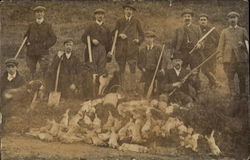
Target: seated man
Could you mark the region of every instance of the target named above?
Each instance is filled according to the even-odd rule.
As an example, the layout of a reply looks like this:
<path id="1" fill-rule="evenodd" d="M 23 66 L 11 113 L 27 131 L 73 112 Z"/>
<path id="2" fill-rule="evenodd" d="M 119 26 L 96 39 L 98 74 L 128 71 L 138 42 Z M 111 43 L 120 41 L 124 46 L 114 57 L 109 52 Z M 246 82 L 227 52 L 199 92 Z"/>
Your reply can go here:
<path id="1" fill-rule="evenodd" d="M 182 62 L 183 64 L 182 58 L 180 54 L 174 54 L 174 57 L 172 57 L 173 68 L 171 69 L 166 70 L 165 73 L 162 84 L 161 85 L 163 90 L 163 94 L 166 94 L 170 96 L 169 98 L 170 102 L 175 102 L 180 104 L 181 105 L 185 105 L 189 106 L 193 101 L 193 96 L 191 93 L 192 86 L 190 85 L 191 83 L 189 82 L 196 83 L 192 81 L 196 80 L 192 78 L 192 75 L 188 77 L 186 81 L 183 84 L 183 80 L 185 77 L 190 71 L 184 68 L 182 68 Z"/>
<path id="2" fill-rule="evenodd" d="M 54 56 L 50 69 L 51 69 L 49 74 L 52 75 L 49 77 L 52 77 L 52 81 L 49 82 L 50 87 L 51 91 L 55 89 L 55 85 L 56 75 L 58 68 L 60 62 L 61 62 L 61 66 L 60 67 L 58 85 L 58 91 L 62 93 L 62 98 L 67 98 L 74 97 L 77 92 L 79 91 L 80 79 L 79 77 L 81 72 L 81 66 L 80 62 L 79 57 L 77 57 L 73 51 L 73 47 L 74 43 L 72 39 L 67 39 L 69 40 L 64 41 L 64 51 L 59 51 L 57 55 Z"/>
<path id="3" fill-rule="evenodd" d="M 141 82 L 145 83 L 144 88 L 144 94 L 146 95 L 150 85 L 153 78 L 154 73 L 156 69 L 157 64 L 161 53 L 161 47 L 157 45 L 154 44 L 154 40 L 156 36 L 154 32 L 150 31 L 147 31 L 145 34 L 145 38 L 146 46 L 140 50 L 137 65 L 138 63 L 138 67 L 142 73 Z"/>
<path id="4" fill-rule="evenodd" d="M 9 94 L 8 94 L 10 90 L 13 91 L 13 92 L 19 88 L 23 87 L 25 84 L 25 80 L 23 76 L 19 74 L 18 69 L 18 63 L 16 59 L 12 58 L 5 60 L 6 70 L 6 72 L 2 75 L 1 80 L 0 86 L 1 90 L 1 95 L 3 104 L 6 103 L 6 100 L 11 99 L 11 95 Z"/>

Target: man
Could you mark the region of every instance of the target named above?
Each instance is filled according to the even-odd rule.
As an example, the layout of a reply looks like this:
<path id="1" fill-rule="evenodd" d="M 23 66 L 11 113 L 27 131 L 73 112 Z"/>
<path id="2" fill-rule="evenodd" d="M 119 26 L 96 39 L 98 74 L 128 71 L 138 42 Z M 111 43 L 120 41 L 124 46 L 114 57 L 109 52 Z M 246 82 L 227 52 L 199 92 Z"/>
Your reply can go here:
<path id="1" fill-rule="evenodd" d="M 104 24 L 105 10 L 103 9 L 96 9 L 94 12 L 95 18 L 95 22 L 89 25 L 82 36 L 82 40 L 87 46 L 87 36 L 90 36 L 91 40 L 92 55 L 93 59 L 93 63 L 89 65 L 92 67 L 91 72 L 95 75 L 92 75 L 96 77 L 105 74 L 105 70 L 107 53 L 111 50 L 111 46 L 112 40 L 111 33 L 108 27 Z M 85 55 L 85 62 L 89 62 L 89 57 L 88 48 L 86 48 Z"/>
<path id="2" fill-rule="evenodd" d="M 1 80 L 0 87 L 1 85 L 1 96 L 4 104 L 5 102 L 5 100 L 10 98 L 7 93 L 6 91 L 8 90 L 12 90 L 17 89 L 24 86 L 25 84 L 25 80 L 22 75 L 19 74 L 18 69 L 18 63 L 16 59 L 12 58 L 5 60 L 6 70 L 6 72 L 2 75 Z"/>
<path id="3" fill-rule="evenodd" d="M 119 73 L 117 74 L 115 78 L 117 79 L 118 83 L 124 87 L 124 75 L 126 64 L 127 63 L 128 63 L 130 72 L 130 80 L 128 84 L 132 85 L 127 89 L 135 93 L 136 83 L 136 75 L 135 77 L 136 70 L 136 66 L 137 58 L 139 50 L 139 45 L 143 42 L 144 38 L 144 34 L 141 25 L 140 21 L 133 16 L 134 11 L 136 11 L 136 8 L 130 4 L 127 4 L 123 6 L 124 12 L 124 17 L 120 18 L 117 22 L 116 25 L 115 30 L 118 30 L 118 37 L 117 41 L 115 57 L 120 69 Z"/>
<path id="4" fill-rule="evenodd" d="M 148 32 L 145 32 L 145 38 L 146 46 L 140 50 L 138 58 L 138 63 L 137 61 L 138 67 L 142 73 L 141 82 L 144 82 L 144 94 L 146 95 L 147 92 L 151 83 L 157 65 L 161 52 L 161 47 L 156 45 L 155 44 L 154 40 L 156 36 L 154 32 L 150 31 L 146 31 Z"/>
<path id="5" fill-rule="evenodd" d="M 218 45 L 219 39 L 219 33 L 215 30 L 213 30 L 210 34 L 203 42 L 203 47 L 201 51 L 204 60 L 208 57 L 215 52 Z M 215 76 L 216 68 L 216 58 L 214 55 L 214 57 L 204 64 L 202 68 L 202 71 L 207 78 L 208 78 L 210 87 L 212 88 L 218 86 L 218 84 Z M 212 27 L 208 26 L 208 15 L 203 13 L 204 14 L 200 14 L 199 19 L 200 29 L 202 36 L 206 34 Z"/>
<path id="6" fill-rule="evenodd" d="M 163 94 L 167 94 L 168 95 L 172 92 L 174 93 L 169 97 L 171 102 L 175 102 L 181 104 L 179 105 L 183 105 L 190 106 L 192 103 L 195 95 L 193 95 L 191 91 L 192 87 L 191 84 L 194 84 L 196 79 L 195 80 L 192 74 L 189 78 L 188 76 L 187 80 L 183 83 L 182 81 L 184 78 L 189 72 L 190 71 L 182 67 L 183 62 L 182 57 L 183 56 L 179 53 L 177 53 L 173 55 L 172 60 L 173 68 L 169 69 L 166 69 L 165 74 L 164 78 L 163 76 L 163 81 L 161 85 L 163 92 Z M 175 90 L 174 92 L 172 91 Z"/>
<path id="7" fill-rule="evenodd" d="M 231 12 L 226 16 L 228 17 L 229 27 L 226 28 L 222 30 L 220 37 L 218 48 L 219 53 L 217 58 L 220 62 L 222 60 L 225 73 L 226 73 L 227 78 L 231 96 L 232 98 L 236 98 L 235 84 L 234 79 L 235 74 L 237 74 L 239 80 L 240 98 L 246 98 L 247 94 L 246 91 L 247 81 L 246 83 L 248 72 L 248 55 L 247 50 L 245 45 L 245 41 L 249 41 L 249 37 L 247 32 L 245 28 L 238 26 L 238 20 L 240 16 L 239 13 L 235 12 Z"/>
<path id="8" fill-rule="evenodd" d="M 44 77 L 48 68 L 49 62 L 48 58 L 49 52 L 49 48 L 50 48 L 55 44 L 57 39 L 52 28 L 51 24 L 45 22 L 44 17 L 46 8 L 42 6 L 38 6 L 33 9 L 35 14 L 36 20 L 35 22 L 31 23 L 28 27 L 28 29 L 25 35 L 25 38 L 27 35 L 27 44 L 26 42 L 27 50 L 27 60 L 26 58 L 28 68 L 29 68 L 31 76 L 31 80 L 35 78 L 36 66 L 39 61 L 40 66 L 42 78 L 46 78 Z"/>
<path id="9" fill-rule="evenodd" d="M 194 15 L 193 11 L 190 9 L 184 9 L 181 15 L 182 16 L 184 25 L 176 29 L 173 41 L 173 47 L 174 53 L 181 53 L 182 55 L 182 62 L 183 60 L 182 68 L 187 68 L 189 64 L 191 69 L 192 69 L 201 63 L 201 59 L 202 59 L 201 55 L 199 52 L 200 47 L 201 49 L 201 44 L 197 44 L 199 39 L 201 38 L 201 35 L 199 27 L 193 24 L 192 23 L 192 19 Z M 197 92 L 200 90 L 200 83 L 198 71 L 197 75 L 196 73 L 197 82 L 194 86 Z M 189 52 L 194 48 L 197 43 L 196 48 L 192 54 L 190 56 Z"/>
<path id="10" fill-rule="evenodd" d="M 64 41 L 64 51 L 59 51 L 55 56 L 53 60 L 50 69 L 51 67 L 50 77 L 53 77 L 51 81 L 51 90 L 54 90 L 55 86 L 55 82 L 57 70 L 59 65 L 60 62 L 61 64 L 59 75 L 58 89 L 61 93 L 63 98 L 67 98 L 74 97 L 75 95 L 79 90 L 80 81 L 81 67 L 79 57 L 76 56 L 73 50 L 74 44 L 73 40 L 72 39 L 68 39 Z"/>

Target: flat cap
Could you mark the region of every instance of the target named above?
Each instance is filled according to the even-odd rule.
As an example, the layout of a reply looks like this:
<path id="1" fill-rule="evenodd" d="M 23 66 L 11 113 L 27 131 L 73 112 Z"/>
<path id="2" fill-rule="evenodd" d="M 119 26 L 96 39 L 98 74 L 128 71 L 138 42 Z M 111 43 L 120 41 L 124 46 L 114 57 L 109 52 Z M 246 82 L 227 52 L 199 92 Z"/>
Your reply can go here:
<path id="1" fill-rule="evenodd" d="M 198 16 L 200 17 L 206 17 L 208 20 L 209 16 L 207 14 L 203 13 Z"/>
<path id="2" fill-rule="evenodd" d="M 99 13 L 103 13 L 104 15 L 105 11 L 105 10 L 101 8 L 99 8 L 95 10 L 94 13 L 94 14 Z"/>
<path id="3" fill-rule="evenodd" d="M 191 14 L 191 16 L 194 16 L 194 14 L 192 10 L 190 9 L 184 9 L 182 12 L 181 16 L 183 16 L 185 14 Z"/>
<path id="4" fill-rule="evenodd" d="M 75 43 L 74 42 L 72 38 L 67 38 L 69 39 L 65 39 L 63 43 L 65 44 L 71 42 Z"/>
<path id="5" fill-rule="evenodd" d="M 232 11 L 231 13 L 230 11 L 227 15 L 227 17 L 240 17 L 240 14 L 236 12 Z"/>
<path id="6" fill-rule="evenodd" d="M 18 61 L 14 58 L 10 58 L 6 60 L 5 63 L 6 66 L 13 65 L 17 66 L 18 65 Z"/>
<path id="7" fill-rule="evenodd" d="M 156 37 L 156 36 L 155 32 L 148 30 L 150 31 L 146 31 L 145 34 L 146 37 Z"/>
<path id="8" fill-rule="evenodd" d="M 127 8 L 131 8 L 132 10 L 136 11 L 136 8 L 134 7 L 135 6 L 130 3 L 127 3 L 123 5 L 123 9 Z"/>
<path id="9" fill-rule="evenodd" d="M 171 57 L 171 60 L 176 59 L 183 59 L 183 54 L 182 56 L 181 52 L 177 51 L 179 52 L 174 52 Z"/>
<path id="10" fill-rule="evenodd" d="M 43 6 L 38 6 L 34 8 L 33 11 L 46 11 L 46 8 Z"/>

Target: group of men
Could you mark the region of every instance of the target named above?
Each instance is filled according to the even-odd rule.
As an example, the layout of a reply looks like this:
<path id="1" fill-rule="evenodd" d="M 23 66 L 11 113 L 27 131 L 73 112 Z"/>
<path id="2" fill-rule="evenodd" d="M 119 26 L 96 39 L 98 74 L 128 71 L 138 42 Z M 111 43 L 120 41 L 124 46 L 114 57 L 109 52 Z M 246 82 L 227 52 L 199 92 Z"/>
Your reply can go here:
<path id="1" fill-rule="evenodd" d="M 27 48 L 27 65 L 30 71 L 31 79 L 36 79 L 36 66 L 39 61 L 41 73 L 40 77 L 45 83 L 45 87 L 49 90 L 53 90 L 55 82 L 57 70 L 60 70 L 58 86 L 59 90 L 64 98 L 68 98 L 74 96 L 83 90 L 87 90 L 86 95 L 91 95 L 88 89 L 91 88 L 93 77 L 96 77 L 98 85 L 98 77 L 108 74 L 105 68 L 111 57 L 114 56 L 119 66 L 119 71 L 115 72 L 109 86 L 119 85 L 125 87 L 124 76 L 126 64 L 128 64 L 130 73 L 127 84 L 129 86 L 127 91 L 132 94 L 136 94 L 136 68 L 138 67 L 142 74 L 141 80 L 144 84 L 144 92 L 146 93 L 152 81 L 154 73 L 156 72 L 157 90 L 153 96 L 161 94 L 171 94 L 170 99 L 185 105 L 192 103 L 201 88 L 199 76 L 201 70 L 208 79 L 210 87 L 217 87 L 218 85 L 215 74 L 216 61 L 222 58 L 225 74 L 226 72 L 231 95 L 236 97 L 235 92 L 234 75 L 238 74 L 239 79 L 240 97 L 242 98 L 247 96 L 246 92 L 248 57 L 246 42 L 249 38 L 246 30 L 238 25 L 238 20 L 240 16 L 237 12 L 231 12 L 227 15 L 229 26 L 223 30 L 220 36 L 218 32 L 214 29 L 202 42 L 198 41 L 212 28 L 208 25 L 209 17 L 206 13 L 199 16 L 199 26 L 192 23 L 194 15 L 193 11 L 189 9 L 184 9 L 181 15 L 183 21 L 183 25 L 175 30 L 175 34 L 171 44 L 167 46 L 173 51 L 171 58 L 173 67 L 168 69 L 163 55 L 163 60 L 159 60 L 161 53 L 166 54 L 162 47 L 155 44 L 156 33 L 152 31 L 143 31 L 140 21 L 134 15 L 136 8 L 130 4 L 123 5 L 124 13 L 124 17 L 117 20 L 114 31 L 111 31 L 104 23 L 105 9 L 97 9 L 94 11 L 95 21 L 88 26 L 82 36 L 82 40 L 87 46 L 85 53 L 85 63 L 82 64 L 74 51 L 74 40 L 69 38 L 64 41 L 64 50 L 59 52 L 55 55 L 51 64 L 49 64 L 49 49 L 56 43 L 57 39 L 51 25 L 44 20 L 46 8 L 42 6 L 37 6 L 34 10 L 36 21 L 30 24 L 25 35 L 27 38 L 26 44 Z M 7 72 L 1 77 L 1 94 L 7 89 L 20 87 L 26 83 L 20 76 L 17 70 L 18 62 L 14 59 L 7 59 L 6 64 Z M 195 68 L 216 51 L 218 53 L 203 65 L 201 68 Z M 117 30 L 119 32 L 115 46 L 115 53 L 111 52 L 114 39 L 114 35 Z M 144 41 L 145 47 L 139 48 Z M 158 71 L 155 71 L 158 64 L 160 61 Z M 88 37 L 90 37 L 90 46 L 88 43 Z M 91 45 L 91 58 L 89 51 Z M 190 76 L 186 77 L 191 72 Z"/>

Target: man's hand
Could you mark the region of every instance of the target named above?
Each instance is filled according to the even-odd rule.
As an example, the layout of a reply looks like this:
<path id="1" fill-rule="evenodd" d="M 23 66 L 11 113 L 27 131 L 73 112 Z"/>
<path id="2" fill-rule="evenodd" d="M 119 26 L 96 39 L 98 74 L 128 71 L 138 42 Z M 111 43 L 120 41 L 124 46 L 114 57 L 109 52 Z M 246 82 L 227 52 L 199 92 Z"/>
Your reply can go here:
<path id="1" fill-rule="evenodd" d="M 75 84 L 71 84 L 70 87 L 71 90 L 75 90 L 76 88 Z"/>
<path id="2" fill-rule="evenodd" d="M 92 42 L 94 45 L 98 45 L 99 43 L 99 41 L 95 39 L 93 39 Z"/>
<path id="3" fill-rule="evenodd" d="M 238 44 L 240 48 L 244 48 L 245 47 L 243 42 L 241 41 L 239 41 Z"/>
<path id="4" fill-rule="evenodd" d="M 146 69 L 144 68 L 141 69 L 143 70 L 141 71 L 146 72 Z"/>
<path id="5" fill-rule="evenodd" d="M 139 39 L 135 39 L 132 41 L 138 44 L 139 43 Z"/>
<path id="6" fill-rule="evenodd" d="M 119 37 L 123 38 L 121 39 L 126 39 L 127 37 L 127 35 L 123 33 L 122 33 L 118 35 L 120 36 Z"/>
<path id="7" fill-rule="evenodd" d="M 97 78 L 98 74 L 93 74 L 92 77 L 93 77 L 93 81 L 95 81 Z"/>
<path id="8" fill-rule="evenodd" d="M 202 47 L 202 43 L 197 43 L 196 47 L 197 49 L 201 49 Z"/>
<path id="9" fill-rule="evenodd" d="M 174 84 L 173 82 L 173 87 L 175 87 L 180 88 L 182 84 L 181 82 L 175 82 Z"/>
<path id="10" fill-rule="evenodd" d="M 58 55 L 59 58 L 61 58 L 64 53 L 63 51 L 58 51 L 57 55 Z"/>
<path id="11" fill-rule="evenodd" d="M 29 42 L 27 42 L 26 45 L 28 46 L 32 43 Z"/>
<path id="12" fill-rule="evenodd" d="M 112 56 L 112 54 L 110 50 L 107 55 L 108 58 L 111 58 Z"/>
<path id="13" fill-rule="evenodd" d="M 222 62 L 222 56 L 218 56 L 216 60 L 218 64 L 221 64 Z"/>

